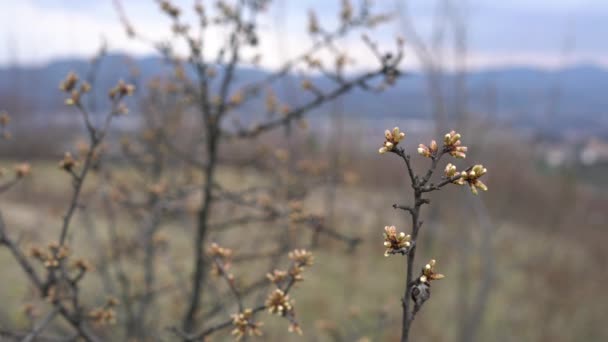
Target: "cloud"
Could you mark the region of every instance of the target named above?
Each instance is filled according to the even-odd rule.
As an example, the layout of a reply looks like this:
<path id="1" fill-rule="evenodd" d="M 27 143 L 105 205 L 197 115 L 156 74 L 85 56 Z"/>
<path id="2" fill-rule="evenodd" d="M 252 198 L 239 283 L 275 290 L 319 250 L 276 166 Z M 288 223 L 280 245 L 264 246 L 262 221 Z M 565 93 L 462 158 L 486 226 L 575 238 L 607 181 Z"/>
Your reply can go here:
<path id="1" fill-rule="evenodd" d="M 564 63 L 593 62 L 607 65 L 608 46 L 599 43 L 608 33 L 608 25 L 602 25 L 608 9 L 608 3 L 603 0 L 551 0 L 497 2 L 492 0 L 469 0 L 467 12 L 469 36 L 469 66 L 484 67 L 511 64 L 523 64 L 553 67 Z M 98 48 L 102 37 L 107 37 L 110 49 L 137 55 L 153 54 L 154 50 L 149 44 L 133 41 L 127 38 L 110 1 L 36 0 L 23 0 L 0 3 L 0 43 L 9 48 L 0 49 L 0 66 L 16 62 L 24 64 L 38 64 L 65 57 L 91 57 Z M 322 0 L 300 1 L 275 0 L 275 4 L 260 25 L 262 60 L 265 67 L 274 68 L 290 57 L 301 53 L 311 41 L 304 31 L 308 8 L 315 8 L 322 22 L 336 24 L 339 1 Z M 161 15 L 152 1 L 130 0 L 122 2 L 135 27 L 149 37 L 170 37 L 168 20 Z M 437 9 L 435 1 L 413 1 L 410 7 L 411 16 L 422 37 L 429 37 Z M 358 63 L 353 68 L 368 68 L 376 65 L 375 58 L 359 40 L 359 33 L 347 38 L 343 45 Z M 378 38 L 382 49 L 393 47 L 393 38 L 399 31 L 398 25 L 394 23 L 372 35 Z M 209 51 L 216 49 L 223 43 L 221 31 L 207 33 L 204 39 Z M 395 0 L 376 1 L 382 11 L 394 11 Z M 405 63 L 407 68 L 416 68 L 418 64 L 411 50 Z M 179 4 L 190 14 L 191 0 L 179 0 Z M 563 46 L 571 46 L 565 55 Z"/>
<path id="2" fill-rule="evenodd" d="M 112 45 L 119 48 L 125 46 L 126 39 L 122 29 L 115 19 L 96 11 L 84 11 L 67 7 L 46 8 L 30 0 L 24 0 L 1 6 L 0 21 L 4 26 L 3 33 L 0 37 L 7 45 L 11 46 L 11 51 L 0 52 L 0 63 L 4 64 L 15 62 L 30 64 L 35 63 L 43 63 L 52 59 L 63 57 L 81 56 L 90 56 L 99 48 L 102 37 L 112 38 Z M 137 53 L 146 53 L 145 47 L 132 45 L 129 49 Z"/>

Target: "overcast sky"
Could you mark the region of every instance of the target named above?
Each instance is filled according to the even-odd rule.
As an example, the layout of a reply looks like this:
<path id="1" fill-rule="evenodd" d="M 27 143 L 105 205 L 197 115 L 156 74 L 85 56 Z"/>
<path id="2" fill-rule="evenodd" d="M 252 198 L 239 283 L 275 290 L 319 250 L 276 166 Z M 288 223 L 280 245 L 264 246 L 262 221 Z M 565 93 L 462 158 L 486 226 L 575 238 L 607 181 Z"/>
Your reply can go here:
<path id="1" fill-rule="evenodd" d="M 452 0 L 466 15 L 469 34 L 469 49 L 468 64 L 474 68 L 502 65 L 533 65 L 545 67 L 555 67 L 567 64 L 590 62 L 608 66 L 608 0 Z M 0 66 L 17 62 L 23 64 L 42 64 L 58 58 L 91 56 L 97 49 L 102 37 L 106 37 L 111 49 L 138 55 L 152 54 L 153 50 L 147 45 L 127 39 L 112 5 L 112 0 L 3 0 L 0 4 Z M 261 25 L 263 64 L 271 68 L 289 56 L 298 52 L 310 40 L 304 33 L 307 9 L 314 8 L 319 14 L 322 23 L 335 22 L 339 0 L 275 0 L 268 15 Z M 121 0 L 134 26 L 151 37 L 168 37 L 168 21 L 159 14 L 155 0 Z M 412 0 L 407 2 L 412 23 L 423 37 L 427 37 L 437 12 L 437 0 Z M 372 58 L 355 36 L 346 41 L 344 45 L 362 67 L 372 63 Z M 398 20 L 370 35 L 378 38 L 382 46 L 388 47 L 396 34 L 402 33 Z M 375 0 L 377 10 L 394 12 L 397 0 Z M 191 13 L 193 0 L 173 1 Z M 207 38 L 207 45 L 220 44 L 212 39 L 219 35 L 212 35 Z M 406 62 L 413 66 L 418 63 L 411 54 Z M 207 5 L 216 1 L 202 1 Z"/>

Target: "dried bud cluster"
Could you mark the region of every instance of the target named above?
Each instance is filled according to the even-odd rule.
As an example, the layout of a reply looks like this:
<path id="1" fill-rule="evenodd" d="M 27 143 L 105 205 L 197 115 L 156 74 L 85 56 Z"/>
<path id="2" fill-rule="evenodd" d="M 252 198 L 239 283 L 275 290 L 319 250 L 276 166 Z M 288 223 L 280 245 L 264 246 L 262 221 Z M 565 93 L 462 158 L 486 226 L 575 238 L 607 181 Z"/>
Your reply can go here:
<path id="1" fill-rule="evenodd" d="M 385 132 L 385 140 L 382 146 L 379 150 L 379 153 L 382 154 L 392 150 L 395 146 L 397 146 L 399 142 L 405 138 L 405 133 L 401 132 L 400 131 L 398 127 L 393 127 L 395 128 L 391 131 L 387 130 Z"/>
<path id="2" fill-rule="evenodd" d="M 444 278 L 444 275 L 435 272 L 434 267 L 437 262 L 433 259 L 422 269 L 421 274 L 416 280 L 412 287 L 411 295 L 414 302 L 416 311 L 420 309 L 426 300 L 427 301 L 430 297 L 431 293 L 430 291 L 431 281 L 440 279 Z"/>
<path id="3" fill-rule="evenodd" d="M 409 251 L 412 244 L 411 241 L 411 237 L 409 234 L 407 235 L 403 232 L 397 233 L 396 226 L 385 226 L 384 239 L 385 239 L 384 244 L 386 248 L 384 255 L 386 257 L 390 256 L 388 255 L 399 254 L 406 255 Z"/>
<path id="4" fill-rule="evenodd" d="M 465 146 L 461 146 L 461 140 L 460 142 L 461 135 L 452 130 L 451 132 L 447 133 L 444 137 L 444 145 L 445 151 L 449 153 L 452 156 L 456 158 L 464 159 L 466 156 L 465 152 L 469 149 Z"/>
<path id="5" fill-rule="evenodd" d="M 253 321 L 253 311 L 250 309 L 246 309 L 242 312 L 236 313 L 231 316 L 233 320 L 232 323 L 235 327 L 231 332 L 235 337 L 237 341 L 241 339 L 246 336 L 262 336 L 262 332 L 259 328 L 264 324 L 261 322 L 257 323 Z"/>

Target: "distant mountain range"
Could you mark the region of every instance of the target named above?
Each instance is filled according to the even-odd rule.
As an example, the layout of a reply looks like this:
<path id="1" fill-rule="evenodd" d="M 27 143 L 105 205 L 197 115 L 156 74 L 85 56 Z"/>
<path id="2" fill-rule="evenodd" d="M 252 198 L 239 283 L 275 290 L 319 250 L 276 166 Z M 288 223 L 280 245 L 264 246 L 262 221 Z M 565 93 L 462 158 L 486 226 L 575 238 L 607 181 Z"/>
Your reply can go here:
<path id="1" fill-rule="evenodd" d="M 472 112 L 520 127 L 552 131 L 577 130 L 591 134 L 608 135 L 608 70 L 594 65 L 578 65 L 558 70 L 550 71 L 527 67 L 508 67 L 469 72 L 467 79 L 468 109 Z M 38 113 L 38 117 L 46 118 L 45 114 L 63 110 L 62 98 L 57 86 L 67 73 L 72 70 L 82 75 L 86 74 L 90 66 L 89 61 L 81 59 L 68 59 L 56 61 L 40 67 L 0 67 L 0 106 L 9 109 L 18 103 L 19 111 Z M 381 94 L 370 93 L 358 90 L 345 97 L 342 103 L 345 112 L 349 115 L 367 119 L 396 117 L 403 118 L 431 118 L 430 100 L 425 75 L 412 71 L 392 88 Z M 105 98 L 108 89 L 120 79 L 128 77 L 130 65 L 136 65 L 144 81 L 170 71 L 161 58 L 151 57 L 135 59 L 128 63 L 125 55 L 111 55 L 102 60 L 98 79 L 97 95 L 100 99 Z M 280 81 L 274 86 L 278 93 L 294 102 L 303 101 L 306 96 L 299 91 L 299 78 L 291 74 L 285 81 Z M 236 71 L 236 85 L 262 79 L 268 72 L 258 69 L 241 68 Z M 441 79 L 446 89 L 444 96 L 448 109 L 454 100 L 454 93 L 451 87 L 455 81 L 455 75 L 447 74 Z M 314 84 L 322 88 L 329 87 L 332 83 L 325 78 L 310 78 Z M 248 110 L 254 110 L 262 106 L 263 100 L 248 102 Z M 326 111 L 332 107 L 326 106 L 317 111 Z"/>

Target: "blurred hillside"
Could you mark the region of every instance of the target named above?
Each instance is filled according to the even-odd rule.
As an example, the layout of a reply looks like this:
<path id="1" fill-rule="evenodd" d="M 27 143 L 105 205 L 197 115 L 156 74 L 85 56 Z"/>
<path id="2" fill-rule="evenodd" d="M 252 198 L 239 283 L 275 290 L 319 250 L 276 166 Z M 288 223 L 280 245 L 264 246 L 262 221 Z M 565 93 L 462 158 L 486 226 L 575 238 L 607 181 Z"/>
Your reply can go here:
<path id="1" fill-rule="evenodd" d="M 556 70 L 546 70 L 529 67 L 510 67 L 473 71 L 467 73 L 468 110 L 476 115 L 520 129 L 531 130 L 546 136 L 559 136 L 579 137 L 591 135 L 608 137 L 608 98 L 604 95 L 608 85 L 608 70 L 592 65 L 579 65 Z M 58 90 L 54 92 L 48 89 L 57 89 L 58 81 L 70 70 L 85 75 L 90 65 L 88 60 L 78 59 L 67 59 L 36 67 L 0 67 L 0 100 L 11 113 L 32 114 L 41 119 L 47 120 L 48 116 L 65 110 Z M 428 95 L 428 80 L 424 74 L 406 71 L 408 75 L 394 87 L 381 94 L 355 91 L 342 100 L 343 110 L 351 117 L 380 119 L 385 118 L 431 118 L 431 100 Z M 123 55 L 109 55 L 101 63 L 96 97 L 105 99 L 104 90 L 136 69 L 145 83 L 159 74 L 170 74 L 171 68 L 158 57 L 131 59 Z M 275 86 L 277 94 L 290 98 L 292 104 L 306 101 L 306 94 L 296 94 L 303 76 L 293 75 Z M 270 74 L 261 68 L 240 68 L 236 74 L 235 88 L 243 84 L 262 79 Z M 327 78 L 312 76 L 310 81 L 323 90 L 331 84 Z M 263 96 L 249 102 L 243 110 L 257 111 L 263 104 Z M 447 85 L 455 83 L 456 74 L 446 72 L 441 82 Z M 455 95 L 446 90 L 443 97 L 446 104 L 455 103 Z M 327 111 L 326 106 L 316 111 Z M 99 109 L 104 110 L 102 101 Z"/>

